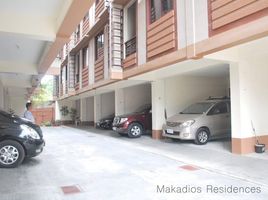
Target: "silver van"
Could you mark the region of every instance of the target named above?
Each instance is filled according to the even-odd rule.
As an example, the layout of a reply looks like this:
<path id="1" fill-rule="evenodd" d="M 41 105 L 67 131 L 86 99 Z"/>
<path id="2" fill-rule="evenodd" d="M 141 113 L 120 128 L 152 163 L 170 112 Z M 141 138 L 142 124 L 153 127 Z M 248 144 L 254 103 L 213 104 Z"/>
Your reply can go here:
<path id="1" fill-rule="evenodd" d="M 194 140 L 195 143 L 201 145 L 207 143 L 209 139 L 214 138 L 221 138 L 225 137 L 230 136 L 231 130 L 230 99 L 226 97 L 220 98 L 211 98 L 211 97 L 205 101 L 199 102 L 192 105 L 187 108 L 183 111 L 176 115 L 171 117 L 166 120 L 166 124 L 163 125 L 163 136 L 165 137 L 178 139 L 185 140 Z"/>

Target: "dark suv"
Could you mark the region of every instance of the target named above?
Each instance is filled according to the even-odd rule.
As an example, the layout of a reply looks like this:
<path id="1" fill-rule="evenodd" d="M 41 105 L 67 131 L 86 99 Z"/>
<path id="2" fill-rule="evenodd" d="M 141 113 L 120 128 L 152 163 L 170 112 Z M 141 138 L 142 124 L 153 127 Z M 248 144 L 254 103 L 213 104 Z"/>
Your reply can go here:
<path id="1" fill-rule="evenodd" d="M 121 135 L 127 135 L 132 138 L 136 138 L 141 136 L 146 130 L 151 130 L 152 128 L 152 122 L 151 105 L 145 105 L 141 107 L 136 111 L 136 112 L 115 117 L 113 123 L 113 130 L 117 132 Z"/>
<path id="2" fill-rule="evenodd" d="M 45 143 L 43 139 L 42 131 L 41 131 L 40 127 L 25 119 L 12 115 L 0 110 L 0 167 L 10 168 L 17 167 L 23 161 L 25 157 L 32 157 L 36 156 L 42 152 Z"/>

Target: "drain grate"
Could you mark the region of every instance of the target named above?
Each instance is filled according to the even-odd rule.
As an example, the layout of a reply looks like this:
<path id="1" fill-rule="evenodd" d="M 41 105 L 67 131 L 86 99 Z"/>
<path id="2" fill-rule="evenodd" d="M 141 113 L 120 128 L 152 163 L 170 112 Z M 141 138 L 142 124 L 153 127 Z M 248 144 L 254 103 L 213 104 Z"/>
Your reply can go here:
<path id="1" fill-rule="evenodd" d="M 81 190 L 79 186 L 77 185 L 74 185 L 70 186 L 65 186 L 61 187 L 62 192 L 66 195 L 71 194 L 81 193 Z"/>
<path id="2" fill-rule="evenodd" d="M 201 170 L 199 168 L 191 165 L 183 165 L 185 166 L 180 166 L 180 168 L 185 170 L 192 171 Z"/>

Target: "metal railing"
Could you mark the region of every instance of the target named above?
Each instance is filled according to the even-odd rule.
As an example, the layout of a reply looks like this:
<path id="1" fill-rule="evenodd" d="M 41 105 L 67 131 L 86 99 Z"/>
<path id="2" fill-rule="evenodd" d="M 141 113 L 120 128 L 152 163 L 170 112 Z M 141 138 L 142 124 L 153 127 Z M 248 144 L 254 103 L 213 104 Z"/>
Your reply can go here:
<path id="1" fill-rule="evenodd" d="M 131 39 L 126 42 L 125 43 L 125 47 L 126 57 L 136 52 L 136 35 L 135 37 Z"/>

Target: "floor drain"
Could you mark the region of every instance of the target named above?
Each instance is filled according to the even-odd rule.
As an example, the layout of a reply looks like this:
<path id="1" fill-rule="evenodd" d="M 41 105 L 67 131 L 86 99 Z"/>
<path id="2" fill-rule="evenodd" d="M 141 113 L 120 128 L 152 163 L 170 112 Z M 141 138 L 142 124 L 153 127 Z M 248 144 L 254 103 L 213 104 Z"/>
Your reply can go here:
<path id="1" fill-rule="evenodd" d="M 181 169 L 184 169 L 190 171 L 195 171 L 200 169 L 196 167 L 191 165 L 183 165 L 185 166 L 180 166 Z"/>
<path id="2" fill-rule="evenodd" d="M 81 193 L 81 189 L 78 187 L 80 186 L 74 185 L 70 186 L 65 186 L 61 187 L 61 189 L 65 195 L 72 194 Z"/>

